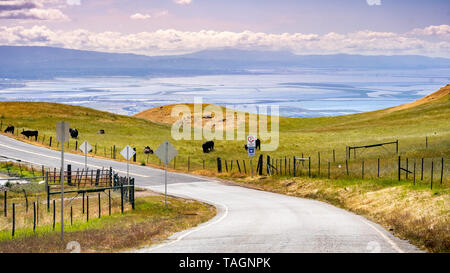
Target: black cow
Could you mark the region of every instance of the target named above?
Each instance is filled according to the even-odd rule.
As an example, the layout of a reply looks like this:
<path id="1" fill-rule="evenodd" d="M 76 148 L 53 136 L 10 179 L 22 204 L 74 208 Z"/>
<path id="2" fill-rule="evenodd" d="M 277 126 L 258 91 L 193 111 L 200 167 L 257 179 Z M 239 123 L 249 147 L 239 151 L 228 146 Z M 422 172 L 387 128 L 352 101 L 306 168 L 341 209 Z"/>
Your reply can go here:
<path id="1" fill-rule="evenodd" d="M 261 146 L 261 143 L 259 139 L 256 139 L 255 144 L 255 150 L 258 149 L 260 150 Z M 248 151 L 248 147 L 246 143 L 244 147 L 246 151 L 247 149 Z"/>
<path id="2" fill-rule="evenodd" d="M 37 141 L 38 136 L 38 132 L 37 130 L 35 131 L 28 130 L 26 131 L 22 131 L 21 134 L 27 137 L 28 140 L 31 137 L 35 137 L 35 141 Z"/>
<path id="3" fill-rule="evenodd" d="M 203 151 L 204 153 L 208 153 L 214 150 L 214 142 L 212 141 L 208 141 L 202 144 Z"/>
<path id="4" fill-rule="evenodd" d="M 97 132 L 99 134 L 105 134 L 105 130 L 102 129 Z"/>
<path id="5" fill-rule="evenodd" d="M 147 145 L 144 149 L 144 154 L 153 154 L 154 153 L 152 149 L 148 146 Z"/>
<path id="6" fill-rule="evenodd" d="M 15 134 L 14 133 L 15 127 L 11 125 L 7 127 L 4 132 L 7 133 Z"/>
<path id="7" fill-rule="evenodd" d="M 76 138 L 74 139 L 78 138 L 78 134 L 79 134 L 77 129 L 75 129 L 69 128 L 69 132 L 72 138 Z"/>

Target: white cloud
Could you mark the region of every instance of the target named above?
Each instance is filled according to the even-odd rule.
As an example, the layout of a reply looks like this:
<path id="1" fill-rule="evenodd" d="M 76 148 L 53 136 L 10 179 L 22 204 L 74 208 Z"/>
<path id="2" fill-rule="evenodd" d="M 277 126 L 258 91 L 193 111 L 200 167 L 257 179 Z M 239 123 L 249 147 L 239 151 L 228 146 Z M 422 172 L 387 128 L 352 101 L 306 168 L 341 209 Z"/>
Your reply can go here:
<path id="1" fill-rule="evenodd" d="M 43 20 L 68 20 L 68 17 L 60 10 L 56 8 L 52 7 L 47 7 L 48 4 L 54 4 L 58 2 L 57 0 L 10 0 L 8 1 L 0 1 L 0 19 L 20 19 Z"/>
<path id="2" fill-rule="evenodd" d="M 366 0 L 367 4 L 371 6 L 376 5 L 381 5 L 381 0 Z"/>
<path id="3" fill-rule="evenodd" d="M 130 18 L 134 20 L 143 20 L 151 18 L 151 15 L 147 14 L 136 13 L 136 14 L 131 15 Z"/>
<path id="4" fill-rule="evenodd" d="M 411 32 L 407 33 L 411 35 L 424 36 L 433 36 L 444 39 L 450 39 L 450 26 L 448 25 L 441 25 L 437 26 L 429 26 L 421 29 L 419 28 L 413 29 Z"/>
<path id="5" fill-rule="evenodd" d="M 174 0 L 174 1 L 176 4 L 185 5 L 191 4 L 192 0 Z"/>
<path id="6" fill-rule="evenodd" d="M 44 26 L 36 26 L 29 28 L 19 27 L 0 27 L 0 44 L 7 45 L 38 45 L 55 46 L 75 49 L 142 54 L 149 55 L 159 55 L 189 53 L 201 50 L 228 47 L 240 49 L 275 50 L 287 50 L 299 54 L 333 54 L 337 53 L 360 54 L 414 54 L 445 57 L 450 58 L 450 41 L 439 37 L 429 40 L 410 34 L 416 30 L 402 34 L 388 32 L 360 31 L 346 34 L 330 33 L 323 35 L 313 34 L 291 33 L 276 34 L 246 31 L 242 32 L 237 32 L 205 30 L 194 32 L 179 31 L 173 29 L 159 30 L 152 32 L 142 32 L 130 34 L 124 34 L 117 32 L 93 32 L 82 29 L 67 31 L 52 30 Z M 446 31 L 450 26 L 431 26 L 423 29 L 421 33 L 436 33 L 445 37 Z"/>
<path id="7" fill-rule="evenodd" d="M 152 18 L 157 18 L 165 16 L 169 14 L 167 10 L 159 10 L 161 11 L 157 11 L 150 14 L 146 14 L 136 13 L 130 16 L 131 19 L 136 20 L 144 20 Z"/>
<path id="8" fill-rule="evenodd" d="M 77 6 L 81 5 L 81 0 L 66 0 L 66 2 L 67 4 L 72 6 L 77 5 Z"/>

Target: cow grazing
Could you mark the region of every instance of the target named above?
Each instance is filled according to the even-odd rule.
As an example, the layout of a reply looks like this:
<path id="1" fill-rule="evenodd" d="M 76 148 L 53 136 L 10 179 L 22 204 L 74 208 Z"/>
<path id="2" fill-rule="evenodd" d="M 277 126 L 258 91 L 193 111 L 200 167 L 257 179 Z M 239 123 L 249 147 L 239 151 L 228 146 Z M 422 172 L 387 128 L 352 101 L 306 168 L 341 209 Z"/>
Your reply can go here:
<path id="1" fill-rule="evenodd" d="M 105 134 L 105 130 L 102 129 L 98 131 L 97 134 Z"/>
<path id="2" fill-rule="evenodd" d="M 75 129 L 69 128 L 69 132 L 72 138 L 76 139 L 77 137 L 78 139 L 78 134 L 79 134 L 77 129 Z"/>
<path id="3" fill-rule="evenodd" d="M 147 145 L 144 149 L 144 154 L 153 154 L 153 150 L 148 146 Z"/>
<path id="4" fill-rule="evenodd" d="M 15 134 L 14 133 L 15 127 L 11 125 L 7 127 L 4 132 L 7 133 Z"/>
<path id="5" fill-rule="evenodd" d="M 38 130 L 34 131 L 29 130 L 25 131 L 24 130 L 20 133 L 28 138 L 26 139 L 29 139 L 31 137 L 35 137 L 35 141 L 37 141 L 38 135 L 38 131 L 36 131 Z"/>
<path id="6" fill-rule="evenodd" d="M 255 144 L 255 150 L 258 149 L 260 150 L 261 146 L 261 144 L 260 139 L 256 139 Z M 244 146 L 245 150 L 248 150 L 248 147 L 246 143 Z"/>
<path id="7" fill-rule="evenodd" d="M 202 144 L 203 151 L 204 153 L 208 153 L 214 150 L 214 142 L 212 141 L 208 141 Z"/>

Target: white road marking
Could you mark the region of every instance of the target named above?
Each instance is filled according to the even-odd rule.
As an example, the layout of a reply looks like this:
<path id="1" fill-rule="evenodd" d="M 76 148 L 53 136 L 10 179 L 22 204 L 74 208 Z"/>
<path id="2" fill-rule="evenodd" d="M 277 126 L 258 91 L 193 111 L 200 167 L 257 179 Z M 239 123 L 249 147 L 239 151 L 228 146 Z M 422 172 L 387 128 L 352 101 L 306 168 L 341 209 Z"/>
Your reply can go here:
<path id="1" fill-rule="evenodd" d="M 61 159 L 58 157 L 56 157 L 42 154 L 28 151 L 21 149 L 13 147 L 3 144 L 0 143 L 0 146 L 7 147 L 5 148 L 16 150 L 22 152 L 31 154 L 43 157 L 45 157 L 53 159 Z M 84 165 L 84 162 L 80 162 L 72 160 L 66 159 L 65 160 L 65 161 L 82 165 Z M 145 178 L 149 178 L 149 176 L 141 175 L 136 173 L 130 172 L 130 175 L 137 176 Z M 88 166 L 93 167 L 99 169 L 103 167 L 92 164 L 89 163 Z M 117 172 L 126 174 L 126 172 L 124 171 L 117 171 Z M 35 164 L 40 165 L 39 163 L 35 163 Z M 29 162 L 32 163 L 34 162 Z"/>
<path id="2" fill-rule="evenodd" d="M 361 221 L 363 222 L 377 232 L 387 243 L 391 245 L 393 249 L 394 249 L 399 253 L 404 253 L 404 251 L 394 242 L 387 236 L 377 228 L 368 222 L 364 220 Z"/>
<path id="3" fill-rule="evenodd" d="M 141 250 L 147 249 L 149 253 L 150 252 L 160 248 L 169 246 L 181 240 L 187 236 L 193 233 L 201 230 L 211 226 L 215 224 L 217 224 L 223 220 L 228 216 L 228 212 L 229 210 L 227 206 L 221 203 L 210 201 L 212 200 L 201 199 L 197 199 L 196 197 L 196 200 L 203 202 L 205 202 L 215 206 L 219 206 L 224 207 L 225 211 L 222 216 L 218 219 L 212 222 L 207 223 L 198 227 L 194 228 L 189 231 L 182 234 L 174 240 L 166 243 L 162 243 L 156 246 L 152 246 L 148 248 L 142 248 Z M 182 197 L 182 195 L 176 195 Z M 191 198 L 189 197 L 184 197 L 187 198 Z"/>

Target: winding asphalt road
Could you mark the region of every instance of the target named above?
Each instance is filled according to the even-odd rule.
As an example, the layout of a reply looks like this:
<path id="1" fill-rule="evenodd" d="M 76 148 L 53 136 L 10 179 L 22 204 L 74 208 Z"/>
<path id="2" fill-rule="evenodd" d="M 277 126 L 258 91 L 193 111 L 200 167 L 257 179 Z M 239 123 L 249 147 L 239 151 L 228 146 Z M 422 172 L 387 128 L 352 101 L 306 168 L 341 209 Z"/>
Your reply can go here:
<path id="1" fill-rule="evenodd" d="M 168 194 L 195 199 L 213 204 L 218 208 L 218 214 L 213 219 L 195 228 L 174 234 L 165 243 L 137 250 L 137 252 L 193 252 L 200 253 L 235 252 L 239 253 L 252 252 L 262 253 L 269 252 L 419 252 L 417 248 L 405 241 L 395 237 L 378 225 L 362 217 L 322 202 L 260 191 L 237 186 L 230 186 L 210 178 L 199 177 L 187 174 L 169 173 Z M 50 167 L 60 167 L 60 152 L 28 144 L 0 135 L 0 155 Z M 136 185 L 160 192 L 164 192 L 163 171 L 149 167 L 130 165 L 130 175 L 136 178 Z M 88 164 L 90 168 L 112 167 L 122 175 L 126 173 L 126 163 L 88 157 Z M 82 168 L 84 164 L 84 156 L 66 153 L 65 158 L 67 164 L 72 164 L 73 168 Z"/>

